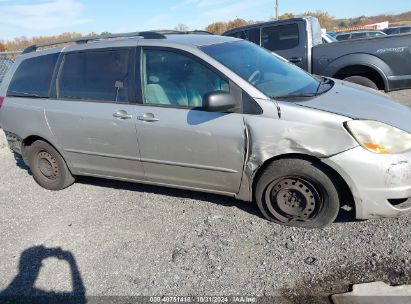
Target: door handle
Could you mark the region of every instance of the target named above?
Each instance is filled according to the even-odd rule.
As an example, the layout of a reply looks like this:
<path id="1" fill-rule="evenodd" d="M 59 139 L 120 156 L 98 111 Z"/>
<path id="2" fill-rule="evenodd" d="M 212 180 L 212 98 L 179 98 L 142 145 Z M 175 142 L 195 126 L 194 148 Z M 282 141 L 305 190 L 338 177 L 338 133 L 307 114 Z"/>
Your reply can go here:
<path id="1" fill-rule="evenodd" d="M 303 59 L 302 57 L 293 57 L 289 59 L 290 62 L 295 63 L 302 63 Z"/>
<path id="2" fill-rule="evenodd" d="M 133 117 L 130 113 L 129 115 L 125 110 L 120 110 L 116 111 L 113 115 L 114 118 L 121 119 L 131 119 Z"/>
<path id="3" fill-rule="evenodd" d="M 144 116 L 138 116 L 137 119 L 142 121 L 149 122 L 156 122 L 160 120 L 153 115 L 155 114 L 150 113 L 146 113 L 144 114 L 142 115 Z"/>

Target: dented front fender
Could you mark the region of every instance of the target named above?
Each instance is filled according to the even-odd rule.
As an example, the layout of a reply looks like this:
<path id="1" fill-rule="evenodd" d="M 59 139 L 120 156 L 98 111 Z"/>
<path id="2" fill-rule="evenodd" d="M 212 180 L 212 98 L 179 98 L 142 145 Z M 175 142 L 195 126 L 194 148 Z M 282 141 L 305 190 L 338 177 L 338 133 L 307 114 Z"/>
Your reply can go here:
<path id="1" fill-rule="evenodd" d="M 245 115 L 244 120 L 247 138 L 247 153 L 242 182 L 237 198 L 248 201 L 252 201 L 252 185 L 257 172 L 267 161 L 280 156 L 290 154 L 300 154 L 312 156 L 319 158 L 326 158 L 358 146 L 358 144 L 344 128 L 343 123 L 351 119 L 338 115 L 327 112 L 310 109 L 291 103 L 283 103 L 279 104 L 281 111 L 281 118 L 273 101 L 269 100 L 257 100 L 263 109 L 263 114 L 258 116 L 252 115 Z"/>

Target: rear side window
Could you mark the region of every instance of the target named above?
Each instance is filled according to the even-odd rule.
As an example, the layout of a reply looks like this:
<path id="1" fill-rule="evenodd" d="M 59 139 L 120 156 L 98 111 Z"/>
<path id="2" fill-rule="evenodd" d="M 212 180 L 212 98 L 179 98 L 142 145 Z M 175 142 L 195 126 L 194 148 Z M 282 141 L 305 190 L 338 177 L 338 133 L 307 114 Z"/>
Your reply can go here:
<path id="1" fill-rule="evenodd" d="M 404 27 L 406 28 L 401 28 L 400 31 L 400 33 L 407 33 L 411 32 L 411 27 Z"/>
<path id="2" fill-rule="evenodd" d="M 267 27 L 262 29 L 262 46 L 267 49 L 271 51 L 277 51 L 291 49 L 296 48 L 299 44 L 299 29 L 298 24 L 291 24 L 287 25 L 283 25 L 279 26 Z"/>
<path id="3" fill-rule="evenodd" d="M 255 28 L 253 29 L 243 30 L 229 34 L 229 36 L 233 37 L 250 41 L 256 44 L 260 45 L 260 28 Z"/>
<path id="4" fill-rule="evenodd" d="M 129 49 L 120 49 L 118 50 L 90 51 L 75 53 L 69 53 L 65 55 L 56 85 L 57 89 L 58 98 L 63 99 L 88 100 L 93 101 L 122 102 L 128 102 L 129 68 Z"/>
<path id="5" fill-rule="evenodd" d="M 58 53 L 35 57 L 27 59 L 21 62 L 12 79 L 8 89 L 7 96 L 22 97 L 38 97 L 45 98 L 49 97 L 49 91 L 56 63 L 60 54 Z"/>
<path id="6" fill-rule="evenodd" d="M 400 29 L 398 28 L 389 28 L 385 30 L 385 33 L 389 35 L 396 34 L 400 33 Z"/>
<path id="7" fill-rule="evenodd" d="M 361 33 L 356 33 L 351 35 L 351 39 L 358 39 L 365 38 L 367 37 L 367 33 L 365 32 Z"/>

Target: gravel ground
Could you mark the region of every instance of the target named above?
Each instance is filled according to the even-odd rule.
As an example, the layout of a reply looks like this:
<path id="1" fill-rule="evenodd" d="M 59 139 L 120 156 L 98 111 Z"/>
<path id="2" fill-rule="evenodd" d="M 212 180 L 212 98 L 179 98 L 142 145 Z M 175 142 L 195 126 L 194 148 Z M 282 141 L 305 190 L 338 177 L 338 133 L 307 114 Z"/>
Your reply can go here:
<path id="1" fill-rule="evenodd" d="M 0 291 L 3 295 L 29 293 L 41 290 L 60 292 L 73 290 L 79 296 L 85 288 L 86 296 L 175 295 L 228 295 L 279 296 L 278 303 L 304 303 L 303 297 L 313 303 L 324 303 L 324 298 L 333 293 L 348 291 L 351 284 L 380 280 L 390 284 L 411 284 L 411 218 L 355 221 L 348 214 L 343 214 L 338 221 L 326 229 L 308 230 L 279 226 L 262 219 L 255 205 L 220 196 L 98 179 L 82 178 L 70 188 L 59 192 L 49 192 L 37 186 L 20 160 L 15 160 L 7 148 L 0 149 Z M 409 91 L 393 94 L 411 105 L 411 95 Z M 71 284 L 70 266 L 77 274 Z M 62 252 L 51 248 L 62 248 Z"/>

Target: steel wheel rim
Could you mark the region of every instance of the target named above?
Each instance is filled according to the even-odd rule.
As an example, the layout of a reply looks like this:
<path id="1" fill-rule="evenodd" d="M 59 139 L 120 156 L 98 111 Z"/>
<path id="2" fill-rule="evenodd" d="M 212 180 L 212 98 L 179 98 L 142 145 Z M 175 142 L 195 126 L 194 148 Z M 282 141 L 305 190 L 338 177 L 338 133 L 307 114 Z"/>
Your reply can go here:
<path id="1" fill-rule="evenodd" d="M 307 221 L 311 220 L 317 216 L 323 206 L 323 199 L 320 194 L 320 192 L 314 184 L 306 178 L 302 177 L 291 177 L 285 177 L 275 180 L 268 185 L 265 194 L 265 201 L 268 209 L 272 216 L 280 221 L 280 222 L 287 223 L 294 221 Z"/>
<path id="2" fill-rule="evenodd" d="M 37 156 L 37 166 L 40 173 L 43 178 L 54 181 L 58 178 L 60 172 L 58 164 L 56 158 L 48 152 L 46 151 L 40 151 Z"/>

